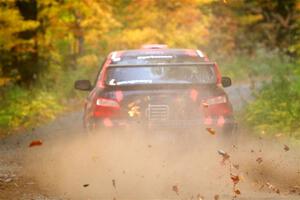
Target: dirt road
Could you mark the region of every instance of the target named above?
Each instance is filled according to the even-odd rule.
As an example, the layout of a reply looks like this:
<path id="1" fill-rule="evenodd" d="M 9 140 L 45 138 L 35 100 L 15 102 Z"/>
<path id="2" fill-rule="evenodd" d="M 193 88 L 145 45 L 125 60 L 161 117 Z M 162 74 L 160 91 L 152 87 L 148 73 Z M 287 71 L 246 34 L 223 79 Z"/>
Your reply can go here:
<path id="1" fill-rule="evenodd" d="M 204 199 L 221 200 L 230 199 L 253 200 L 287 200 L 300 199 L 300 155 L 298 147 L 279 138 L 271 140 L 265 137 L 256 138 L 247 136 L 246 131 L 240 129 L 240 134 L 237 145 L 229 147 L 224 145 L 218 137 L 218 133 L 212 135 L 204 130 L 193 134 L 188 131 L 182 131 L 174 133 L 159 133 L 145 134 L 141 129 L 130 133 L 123 130 L 117 133 L 104 133 L 86 136 L 81 127 L 81 112 L 74 112 L 61 117 L 51 124 L 36 129 L 24 134 L 14 135 L 0 140 L 0 199 L 32 200 L 85 199 L 95 200 L 102 199 L 126 199 L 130 200 L 139 199 L 188 199 L 200 200 Z M 241 86 L 232 88 L 228 92 L 237 110 L 241 108 L 250 95 L 247 87 Z M 28 147 L 32 141 L 36 141 L 36 146 Z"/>

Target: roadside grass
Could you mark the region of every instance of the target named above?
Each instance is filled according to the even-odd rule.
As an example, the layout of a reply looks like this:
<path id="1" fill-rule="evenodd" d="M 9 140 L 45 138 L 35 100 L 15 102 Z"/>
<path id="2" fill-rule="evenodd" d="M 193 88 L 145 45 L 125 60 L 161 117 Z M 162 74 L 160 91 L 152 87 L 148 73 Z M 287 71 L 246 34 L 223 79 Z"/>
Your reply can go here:
<path id="1" fill-rule="evenodd" d="M 223 75 L 230 76 L 235 84 L 246 82 L 249 84 L 253 92 L 254 100 L 248 102 L 248 103 L 237 115 L 237 119 L 249 129 L 249 133 L 257 135 L 266 135 L 277 138 L 278 137 L 288 138 L 295 143 L 300 144 L 300 125 L 299 121 L 300 115 L 300 69 L 299 71 L 300 62 L 284 55 L 277 51 L 268 51 L 265 49 L 257 49 L 257 51 L 253 53 L 251 57 L 244 54 L 236 55 L 233 57 L 216 57 L 220 66 Z"/>

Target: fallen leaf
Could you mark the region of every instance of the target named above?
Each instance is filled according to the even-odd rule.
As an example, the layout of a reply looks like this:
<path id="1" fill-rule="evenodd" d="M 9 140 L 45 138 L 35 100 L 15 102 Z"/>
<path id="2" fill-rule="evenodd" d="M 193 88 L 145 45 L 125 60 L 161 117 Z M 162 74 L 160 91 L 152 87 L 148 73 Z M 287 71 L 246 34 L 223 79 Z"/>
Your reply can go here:
<path id="1" fill-rule="evenodd" d="M 224 164 L 226 160 L 228 160 L 230 157 L 230 155 L 224 151 L 222 150 L 218 150 L 219 156 L 220 154 L 223 158 L 222 163 Z"/>
<path id="2" fill-rule="evenodd" d="M 216 133 L 214 129 L 212 128 L 206 128 L 206 129 L 211 135 L 215 135 Z"/>
<path id="3" fill-rule="evenodd" d="M 284 149 L 285 151 L 289 151 L 291 149 L 286 145 L 284 145 Z"/>
<path id="4" fill-rule="evenodd" d="M 219 200 L 219 195 L 215 195 L 214 198 L 214 200 Z"/>
<path id="5" fill-rule="evenodd" d="M 43 143 L 41 140 L 36 140 L 32 141 L 29 145 L 29 147 L 41 146 Z"/>
<path id="6" fill-rule="evenodd" d="M 116 183 L 115 179 L 112 179 L 112 184 L 115 189 L 116 189 Z"/>
<path id="7" fill-rule="evenodd" d="M 272 190 L 278 194 L 280 194 L 280 190 L 268 182 L 266 182 L 266 184 L 268 187 L 268 188 Z"/>
<path id="8" fill-rule="evenodd" d="M 298 186 L 293 186 L 292 188 L 291 186 L 290 193 L 296 193 L 300 191 L 300 187 Z"/>
<path id="9" fill-rule="evenodd" d="M 239 189 L 235 189 L 237 190 L 234 190 L 234 192 L 236 195 L 240 195 L 241 193 Z"/>
<path id="10" fill-rule="evenodd" d="M 179 195 L 179 190 L 177 185 L 173 185 L 175 186 L 172 186 L 172 190 L 178 195 Z"/>
<path id="11" fill-rule="evenodd" d="M 234 185 L 238 184 L 240 180 L 239 176 L 237 175 L 231 174 L 231 180 L 233 181 Z"/>
<path id="12" fill-rule="evenodd" d="M 88 187 L 90 185 L 88 184 L 84 184 L 83 187 Z"/>
<path id="13" fill-rule="evenodd" d="M 290 191 L 288 192 L 292 193 L 296 193 L 298 191 L 294 189 L 290 189 Z"/>
<path id="14" fill-rule="evenodd" d="M 275 187 L 271 184 L 268 182 L 266 182 L 266 186 L 267 185 L 269 189 L 274 189 Z"/>
<path id="15" fill-rule="evenodd" d="M 233 167 L 238 170 L 239 170 L 239 165 L 237 164 L 233 164 Z"/>
<path id="16" fill-rule="evenodd" d="M 256 160 L 260 165 L 263 161 L 264 160 L 260 157 L 259 156 Z"/>

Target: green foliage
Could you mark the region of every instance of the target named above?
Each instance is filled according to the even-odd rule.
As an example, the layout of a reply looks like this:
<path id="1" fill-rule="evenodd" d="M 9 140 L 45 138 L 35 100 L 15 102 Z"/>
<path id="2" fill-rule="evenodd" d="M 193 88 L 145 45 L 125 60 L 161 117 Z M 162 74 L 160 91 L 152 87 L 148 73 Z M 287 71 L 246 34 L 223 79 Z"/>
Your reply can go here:
<path id="1" fill-rule="evenodd" d="M 6 130 L 14 130 L 26 127 L 32 127 L 44 123 L 50 119 L 54 119 L 57 113 L 63 109 L 58 103 L 58 99 L 52 94 L 41 90 L 28 91 L 17 86 L 14 86 L 5 93 L 4 99 L 1 103 L 0 118 L 0 132 Z"/>
<path id="2" fill-rule="evenodd" d="M 41 75 L 38 81 L 39 84 L 30 90 L 14 85 L 8 86 L 2 89 L 0 94 L 3 94 L 0 104 L 1 109 L 0 112 L 0 134 L 16 131 L 38 126 L 54 119 L 59 114 L 68 110 L 78 107 L 78 99 L 82 99 L 86 94 L 81 92 L 74 91 L 74 81 L 81 78 L 90 78 L 90 80 L 95 79 L 95 74 L 91 73 L 96 71 L 99 63 L 98 58 L 92 55 L 91 55 L 80 58 L 78 70 L 70 70 L 72 69 L 65 70 L 59 65 L 55 65 L 53 64 L 49 67 L 50 71 Z"/>
<path id="3" fill-rule="evenodd" d="M 282 54 L 276 50 L 270 51 L 262 47 L 258 47 L 255 51 L 253 51 L 251 57 L 243 52 L 236 52 L 236 54 L 232 56 L 216 55 L 214 54 L 210 56 L 219 63 L 223 74 L 231 77 L 235 80 L 239 81 L 244 80 L 244 81 L 250 78 L 256 78 L 254 77 L 260 78 L 267 79 L 272 77 L 274 69 L 280 68 L 281 66 L 285 66 L 285 64 L 291 62 L 287 60 L 282 61 Z"/>
<path id="4" fill-rule="evenodd" d="M 264 131 L 265 133 L 272 134 L 285 133 L 289 136 L 294 137 L 300 140 L 300 125 L 299 121 L 300 115 L 300 88 L 299 73 L 295 74 L 293 72 L 295 68 L 299 68 L 298 64 L 292 64 L 286 63 L 278 67 L 273 69 L 273 73 L 272 82 L 265 84 L 256 97 L 255 101 L 249 104 L 245 113 L 245 117 L 246 121 L 258 131 L 260 132 Z"/>

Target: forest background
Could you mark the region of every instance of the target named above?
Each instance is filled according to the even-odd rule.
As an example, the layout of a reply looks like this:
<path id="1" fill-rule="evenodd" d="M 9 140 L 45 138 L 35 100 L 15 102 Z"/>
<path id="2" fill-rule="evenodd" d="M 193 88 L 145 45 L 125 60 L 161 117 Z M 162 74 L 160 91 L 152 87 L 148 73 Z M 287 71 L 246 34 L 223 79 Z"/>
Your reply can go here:
<path id="1" fill-rule="evenodd" d="M 241 121 L 252 129 L 254 133 L 262 133 L 270 135 L 283 134 L 288 137 L 300 140 L 300 2 L 296 0 L 137 0 L 0 0 L 0 134 L 4 135 L 38 126 L 56 118 L 60 114 L 81 107 L 78 103 L 83 99 L 85 94 L 76 92 L 73 88 L 74 80 L 81 78 L 95 79 L 95 75 L 105 57 L 110 51 L 122 49 L 137 48 L 144 44 L 159 43 L 166 44 L 170 47 L 176 47 L 200 49 L 212 59 L 218 62 L 223 74 L 231 77 L 235 83 L 249 82 L 253 88 L 255 100 L 248 103 L 243 112 L 239 113 Z M 255 82 L 264 83 L 260 90 L 255 90 Z"/>

